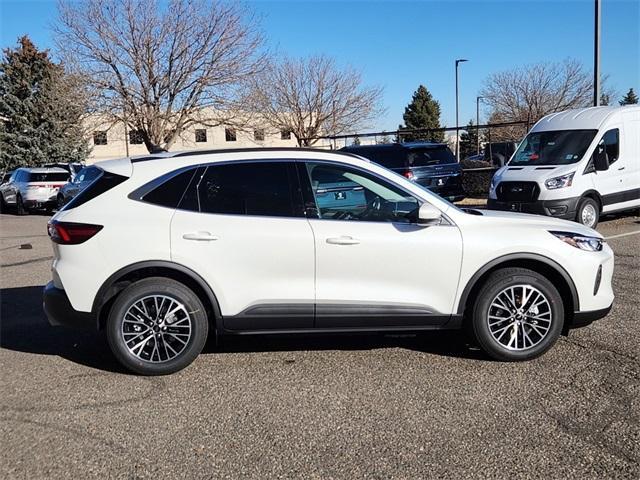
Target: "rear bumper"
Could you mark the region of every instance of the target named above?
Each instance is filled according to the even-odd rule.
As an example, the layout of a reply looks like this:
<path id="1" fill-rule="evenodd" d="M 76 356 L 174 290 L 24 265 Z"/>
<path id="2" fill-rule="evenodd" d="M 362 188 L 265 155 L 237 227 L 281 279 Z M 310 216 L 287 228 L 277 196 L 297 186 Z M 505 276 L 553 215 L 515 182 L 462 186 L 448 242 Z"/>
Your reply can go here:
<path id="1" fill-rule="evenodd" d="M 81 312 L 74 310 L 66 294 L 65 290 L 56 288 L 51 281 L 45 287 L 43 293 L 43 308 L 49 322 L 52 326 L 61 326 L 86 329 L 96 327 L 95 316 L 89 312 Z"/>
<path id="2" fill-rule="evenodd" d="M 56 205 L 56 200 L 54 199 L 41 200 L 25 199 L 23 202 L 25 208 L 31 209 L 48 208 L 52 207 Z"/>
<path id="3" fill-rule="evenodd" d="M 564 219 L 571 220 L 575 219 L 579 196 L 573 198 L 569 198 L 554 200 L 540 200 L 533 202 L 501 201 L 489 198 L 487 206 L 488 209 L 528 213 L 543 215 Z"/>

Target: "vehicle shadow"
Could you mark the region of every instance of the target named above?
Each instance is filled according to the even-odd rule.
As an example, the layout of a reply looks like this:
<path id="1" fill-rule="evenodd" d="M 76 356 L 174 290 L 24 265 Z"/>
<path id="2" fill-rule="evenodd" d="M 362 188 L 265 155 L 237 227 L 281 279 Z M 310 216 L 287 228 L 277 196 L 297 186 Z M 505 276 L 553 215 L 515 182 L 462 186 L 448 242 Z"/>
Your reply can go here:
<path id="1" fill-rule="evenodd" d="M 43 286 L 31 286 L 29 287 L 6 288 L 0 289 L 0 347 L 5 349 L 34 354 L 59 356 L 75 363 L 106 371 L 124 373 L 125 371 L 117 362 L 111 353 L 104 335 L 92 329 L 84 330 L 78 330 L 61 327 L 52 327 L 48 322 L 42 309 L 42 296 Z"/>
<path id="2" fill-rule="evenodd" d="M 32 286 L 0 289 L 0 347 L 9 350 L 34 354 L 59 356 L 75 363 L 110 372 L 126 373 L 110 352 L 105 335 L 92 329 L 80 330 L 50 326 L 42 310 L 42 286 Z M 217 342 L 212 339 L 208 342 L 203 353 L 210 354 L 322 350 L 368 350 L 390 348 L 400 348 L 443 356 L 476 359 L 488 359 L 485 355 L 475 348 L 470 348 L 464 341 L 461 332 L 435 332 L 411 335 L 407 334 L 376 334 L 302 335 L 228 336 Z"/>

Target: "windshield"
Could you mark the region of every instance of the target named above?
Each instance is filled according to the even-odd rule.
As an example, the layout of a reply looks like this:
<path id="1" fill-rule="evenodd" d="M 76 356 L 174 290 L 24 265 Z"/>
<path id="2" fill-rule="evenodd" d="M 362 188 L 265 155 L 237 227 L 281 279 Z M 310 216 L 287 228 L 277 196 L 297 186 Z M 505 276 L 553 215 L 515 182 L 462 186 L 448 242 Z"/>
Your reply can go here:
<path id="1" fill-rule="evenodd" d="M 596 130 L 565 130 L 563 131 L 547 131 L 530 133 L 520 145 L 509 164 L 513 166 L 563 165 L 576 163 L 582 158 L 597 132 Z"/>

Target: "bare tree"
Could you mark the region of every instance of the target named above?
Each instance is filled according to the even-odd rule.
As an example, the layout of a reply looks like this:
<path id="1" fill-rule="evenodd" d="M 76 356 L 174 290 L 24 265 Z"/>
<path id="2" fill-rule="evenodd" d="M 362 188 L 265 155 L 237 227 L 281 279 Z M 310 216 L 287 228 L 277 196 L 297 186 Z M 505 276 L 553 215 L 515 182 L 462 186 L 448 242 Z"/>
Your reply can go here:
<path id="1" fill-rule="evenodd" d="M 263 121 L 275 129 L 291 132 L 295 136 L 299 146 L 310 146 L 316 143 L 318 135 L 336 135 L 366 127 L 370 121 L 383 111 L 381 107 L 382 89 L 378 87 L 363 87 L 361 73 L 349 67 L 344 69 L 338 68 L 333 60 L 325 56 L 314 56 L 307 59 L 285 59 L 280 62 L 272 62 L 260 75 L 255 78 L 247 101 Z"/>
<path id="2" fill-rule="evenodd" d="M 68 66 L 74 66 L 95 93 L 94 110 L 115 120 L 125 122 L 129 128 L 138 130 L 148 150 L 169 149 L 182 132 L 196 122 L 209 126 L 233 123 L 239 116 L 237 100 L 241 85 L 259 70 L 264 59 L 259 52 L 262 41 L 256 22 L 238 3 L 213 0 L 170 0 L 167 4 L 151 0 L 86 0 L 82 2 L 60 0 L 56 36 L 57 44 Z"/>
<path id="3" fill-rule="evenodd" d="M 488 77 L 480 94 L 491 110 L 490 122 L 527 121 L 533 123 L 547 114 L 573 108 L 587 107 L 591 104 L 593 92 L 593 76 L 578 60 L 568 59 L 562 62 L 547 62 L 525 66 L 493 74 Z M 508 136 L 512 133 L 507 129 L 502 129 L 501 134 Z M 517 136 L 521 135 L 521 129 L 516 128 Z"/>

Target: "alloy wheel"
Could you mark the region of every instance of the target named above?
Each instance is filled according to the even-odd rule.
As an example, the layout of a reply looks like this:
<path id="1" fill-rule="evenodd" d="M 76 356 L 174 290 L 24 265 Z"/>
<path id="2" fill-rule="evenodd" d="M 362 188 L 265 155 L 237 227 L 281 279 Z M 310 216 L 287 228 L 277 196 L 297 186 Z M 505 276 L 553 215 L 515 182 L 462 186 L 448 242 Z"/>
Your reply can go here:
<path id="1" fill-rule="evenodd" d="M 541 291 L 531 285 L 524 284 L 507 287 L 495 296 L 488 310 L 487 319 L 489 331 L 495 341 L 508 350 L 521 351 L 533 348 L 545 339 L 550 331 L 553 320 L 552 310 L 549 301 Z"/>
<path id="2" fill-rule="evenodd" d="M 187 346 L 192 334 L 192 318 L 183 304 L 176 299 L 166 295 L 150 295 L 136 301 L 127 309 L 122 322 L 121 332 L 124 343 L 131 354 L 146 362 L 161 363 L 169 361 L 177 357 Z"/>

